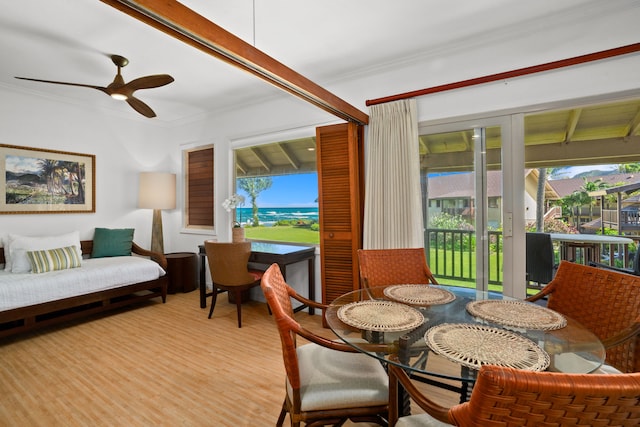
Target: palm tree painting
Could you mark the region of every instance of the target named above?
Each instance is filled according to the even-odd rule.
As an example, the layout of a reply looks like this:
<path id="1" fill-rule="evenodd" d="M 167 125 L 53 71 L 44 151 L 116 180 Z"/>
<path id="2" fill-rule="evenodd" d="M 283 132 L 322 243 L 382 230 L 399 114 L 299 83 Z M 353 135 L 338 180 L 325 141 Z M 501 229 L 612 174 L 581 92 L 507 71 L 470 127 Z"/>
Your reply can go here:
<path id="1" fill-rule="evenodd" d="M 42 157 L 33 157 L 13 155 L 6 155 L 5 160 L 5 204 L 10 205 L 66 205 L 85 204 L 85 183 L 86 165 L 82 162 L 67 161 Z"/>

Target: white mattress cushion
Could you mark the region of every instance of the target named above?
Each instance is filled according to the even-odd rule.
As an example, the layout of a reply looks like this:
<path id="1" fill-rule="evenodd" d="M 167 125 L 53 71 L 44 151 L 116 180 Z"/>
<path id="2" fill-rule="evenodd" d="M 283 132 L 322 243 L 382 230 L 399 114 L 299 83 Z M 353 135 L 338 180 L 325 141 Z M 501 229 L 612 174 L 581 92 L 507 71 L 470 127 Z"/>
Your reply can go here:
<path id="1" fill-rule="evenodd" d="M 54 271 L 39 274 L 31 273 L 10 273 L 6 271 L 0 271 L 0 311 L 66 298 L 156 279 L 166 273 L 156 262 L 137 256 L 124 256 L 83 260 L 82 267 L 78 268 Z"/>

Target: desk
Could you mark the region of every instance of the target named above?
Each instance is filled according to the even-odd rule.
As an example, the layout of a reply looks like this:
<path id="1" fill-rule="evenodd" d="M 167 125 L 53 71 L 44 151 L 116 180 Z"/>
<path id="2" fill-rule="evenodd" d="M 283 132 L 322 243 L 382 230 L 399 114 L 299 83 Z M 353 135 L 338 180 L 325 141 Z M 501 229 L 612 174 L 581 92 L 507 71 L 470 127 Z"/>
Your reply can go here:
<path id="1" fill-rule="evenodd" d="M 514 331 L 536 343 L 549 354 L 551 361 L 548 371 L 583 373 L 592 372 L 601 366 L 605 357 L 605 347 L 594 334 L 573 319 L 567 318 L 567 324 L 564 328 L 548 331 L 507 327 L 474 317 L 465 309 L 468 302 L 493 299 L 502 300 L 514 300 L 499 293 L 477 291 L 473 289 L 431 285 L 437 288 L 446 289 L 455 295 L 455 300 L 449 303 L 416 308 L 421 312 L 425 320 L 421 325 L 412 330 L 399 332 L 372 332 L 347 325 L 338 318 L 338 310 L 346 304 L 370 299 L 381 300 L 388 300 L 384 293 L 384 287 L 371 288 L 371 295 L 365 290 L 352 291 L 334 300 L 326 311 L 326 321 L 328 325 L 338 337 L 361 352 L 389 363 L 394 363 L 404 369 L 412 371 L 412 375 L 421 381 L 461 393 L 461 401 L 466 400 L 469 389 L 475 382 L 477 371 L 463 366 L 430 350 L 424 338 L 426 331 L 434 326 L 444 324 L 479 324 Z M 368 342 L 388 343 L 389 353 L 378 353 L 370 351 L 365 347 Z M 462 383 L 461 387 L 442 383 L 439 379 L 447 379 Z M 389 362 L 389 355 L 398 353 L 400 362 Z"/>
<path id="2" fill-rule="evenodd" d="M 278 263 L 283 275 L 286 281 L 286 266 L 292 264 L 306 260 L 308 261 L 308 299 L 314 300 L 315 296 L 315 247 L 300 246 L 259 242 L 251 242 L 251 247 L 252 251 L 249 260 L 250 263 L 256 263 L 270 265 L 274 263 Z M 207 266 L 206 257 L 206 253 L 204 245 L 199 245 L 200 267 L 200 279 L 199 283 L 200 299 L 200 308 L 206 308 L 206 296 L 211 295 L 206 293 L 206 272 Z M 309 306 L 309 314 L 314 314 L 314 309 Z M 306 308 L 305 306 L 296 307 L 296 311 Z"/>
<path id="3" fill-rule="evenodd" d="M 624 245 L 624 252 L 626 257 L 627 250 L 627 246 L 634 241 L 629 238 L 616 236 L 589 234 L 573 234 L 549 233 L 552 241 L 560 243 L 560 251 L 561 259 L 568 260 L 577 260 L 577 252 L 582 250 L 583 254 L 582 259 L 582 264 L 587 264 L 591 261 L 601 263 L 601 251 L 602 245 L 609 244 L 610 262 L 612 266 L 613 260 L 611 256 L 615 251 L 614 245 Z"/>

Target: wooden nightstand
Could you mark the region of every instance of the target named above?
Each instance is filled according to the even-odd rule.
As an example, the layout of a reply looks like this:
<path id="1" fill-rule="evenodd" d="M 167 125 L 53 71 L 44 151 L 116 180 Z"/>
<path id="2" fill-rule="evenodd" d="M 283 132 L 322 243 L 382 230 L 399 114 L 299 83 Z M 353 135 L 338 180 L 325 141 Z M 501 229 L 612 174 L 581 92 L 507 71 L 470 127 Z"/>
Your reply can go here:
<path id="1" fill-rule="evenodd" d="M 168 293 L 173 294 L 177 292 L 189 292 L 196 289 L 198 282 L 198 258 L 196 253 L 186 252 L 164 254 L 167 260 L 167 272 L 169 279 Z"/>

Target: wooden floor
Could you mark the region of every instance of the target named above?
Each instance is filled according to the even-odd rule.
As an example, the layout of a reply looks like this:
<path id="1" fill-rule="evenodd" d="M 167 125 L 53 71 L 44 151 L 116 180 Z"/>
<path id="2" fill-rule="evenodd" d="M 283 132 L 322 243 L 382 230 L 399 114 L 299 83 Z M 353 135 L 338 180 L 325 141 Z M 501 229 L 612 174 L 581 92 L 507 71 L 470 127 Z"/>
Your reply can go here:
<path id="1" fill-rule="evenodd" d="M 264 304 L 252 301 L 243 305 L 243 328 L 237 329 L 235 306 L 228 303 L 225 295 L 220 297 L 212 319 L 207 319 L 208 309 L 199 309 L 198 291 L 185 294 L 169 295 L 166 304 L 148 302 L 136 307 L 65 324 L 38 332 L 0 340 L 0 426 L 119 426 L 274 426 L 284 397 L 284 370 L 276 327 Z M 307 327 L 330 338 L 333 332 L 322 328 L 319 317 L 300 312 L 296 318 Z M 457 396 L 439 389 L 427 390 L 440 404 L 456 404 Z"/>

